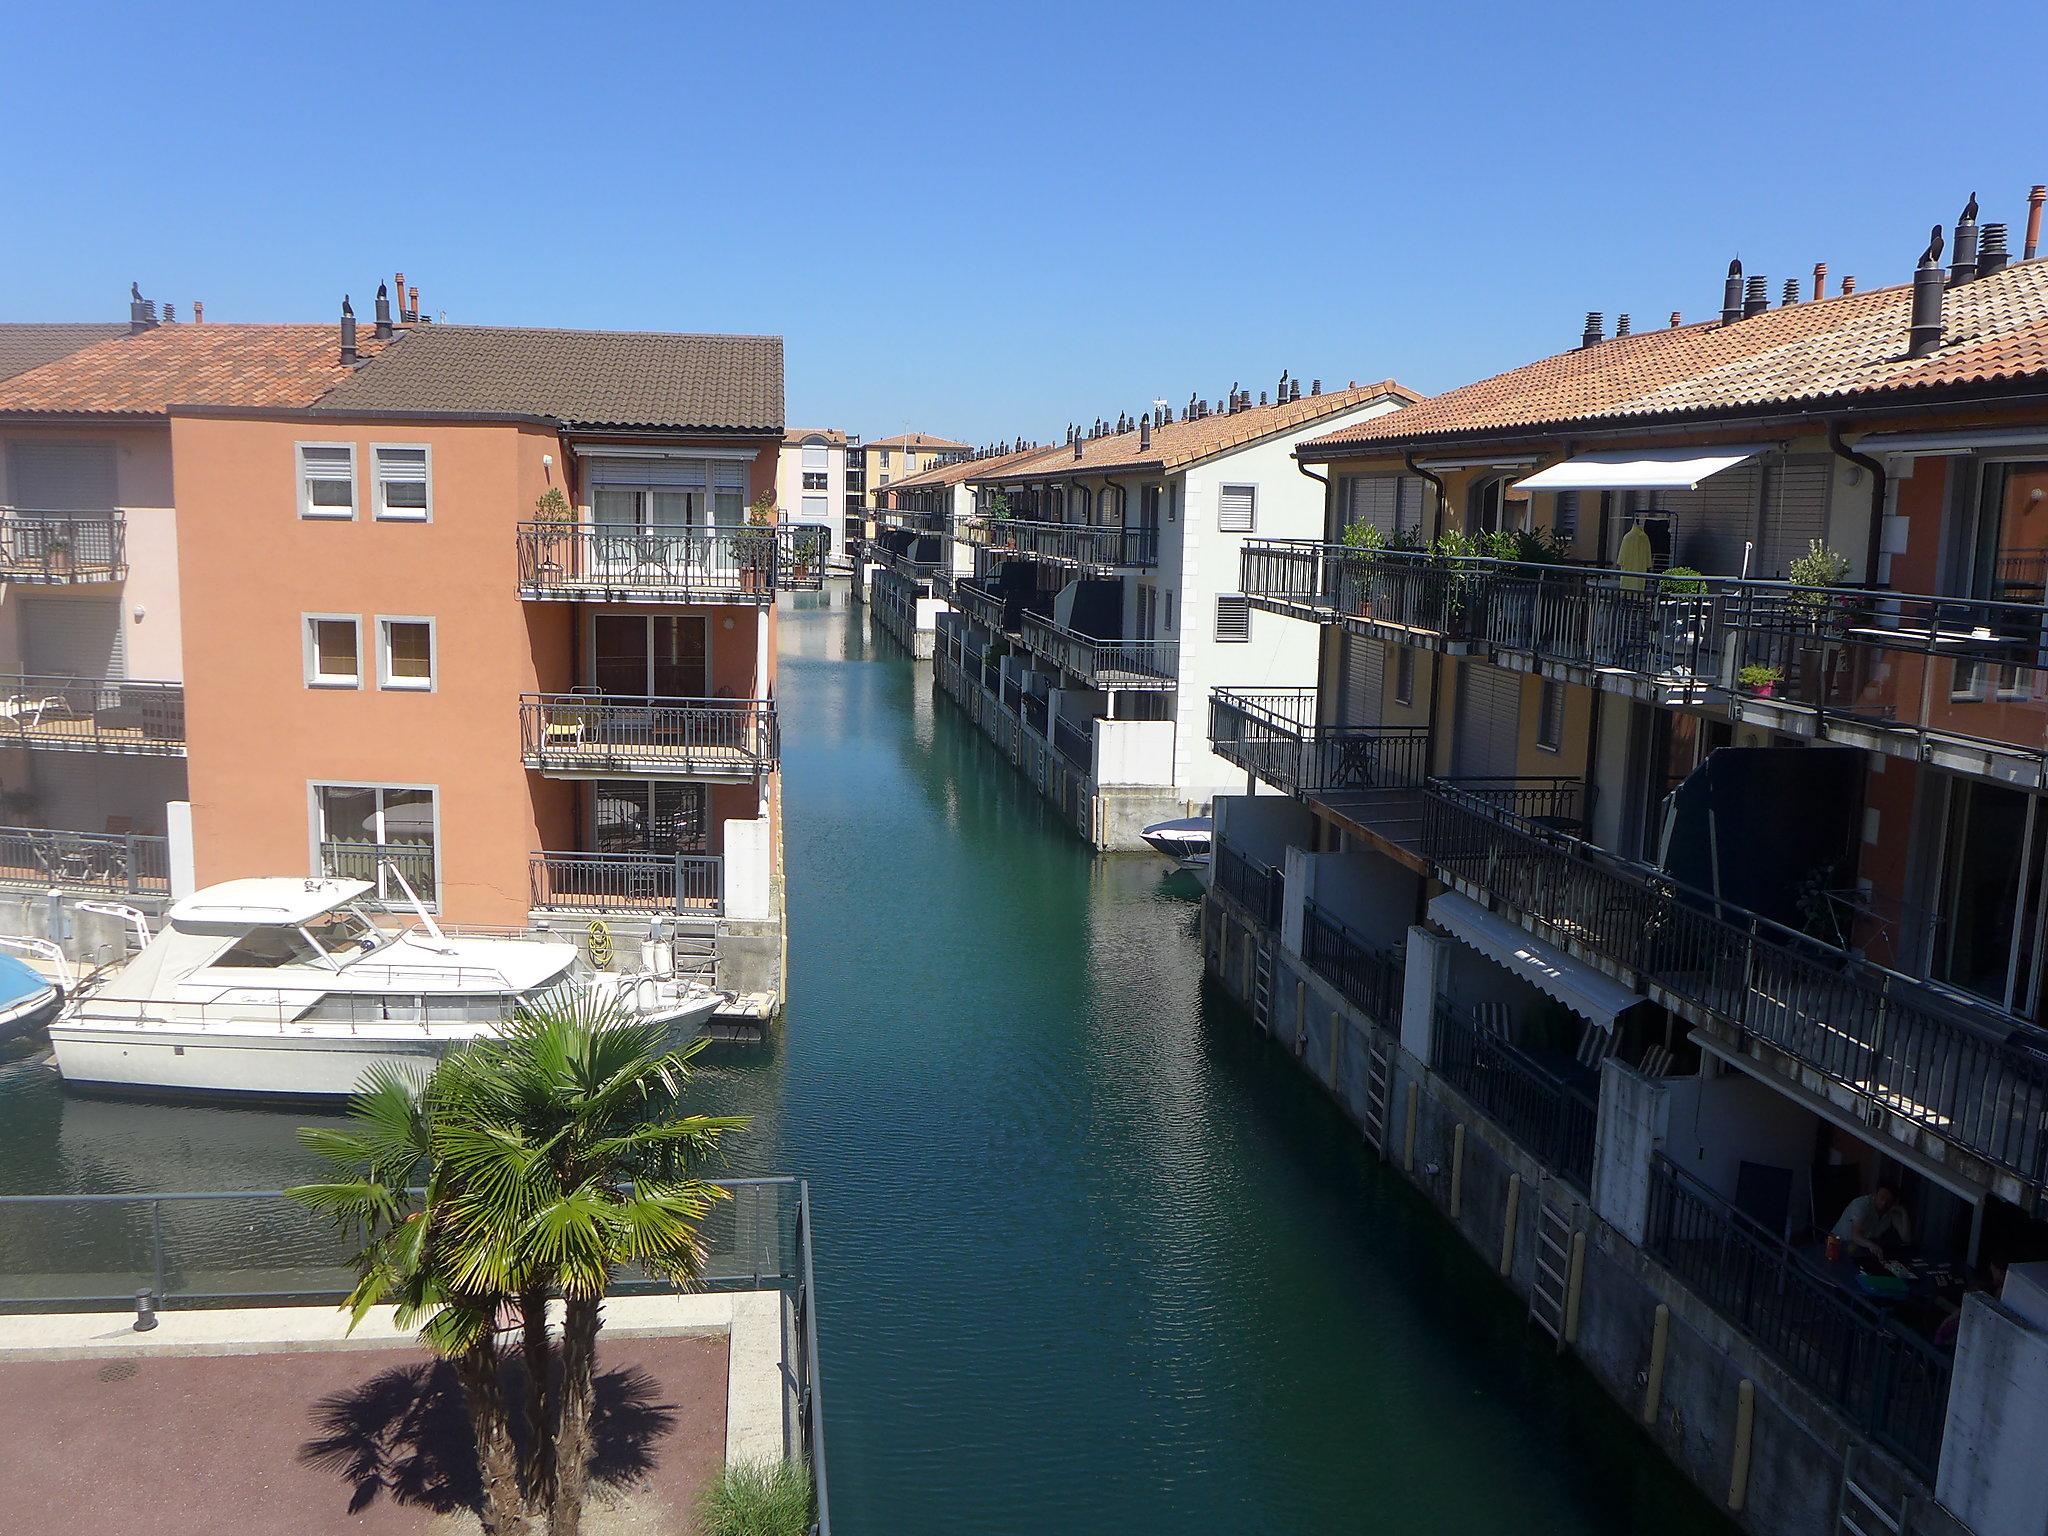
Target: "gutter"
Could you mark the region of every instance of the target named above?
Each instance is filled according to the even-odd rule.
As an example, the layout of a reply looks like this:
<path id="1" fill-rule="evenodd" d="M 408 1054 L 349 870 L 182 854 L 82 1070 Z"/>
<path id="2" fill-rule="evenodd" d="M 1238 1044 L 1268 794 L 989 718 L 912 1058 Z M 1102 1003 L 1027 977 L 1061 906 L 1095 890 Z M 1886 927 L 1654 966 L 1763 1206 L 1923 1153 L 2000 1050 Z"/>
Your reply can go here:
<path id="1" fill-rule="evenodd" d="M 1421 466 L 1417 460 L 1414 451 L 1403 453 L 1403 462 L 1408 471 L 1428 481 L 1435 488 L 1438 513 L 1435 537 L 1441 537 L 1445 533 L 1443 522 L 1448 503 L 1446 485 L 1441 476 Z M 1432 743 L 1434 739 L 1434 716 L 1435 702 L 1432 698 Z M 1434 668 L 1432 685 L 1434 690 Z M 1398 520 L 1398 504 L 1396 514 Z"/>
<path id="2" fill-rule="evenodd" d="M 1296 455 L 1295 460 L 1297 471 L 1305 477 L 1320 483 L 1323 488 L 1323 530 L 1325 538 L 1329 538 L 1333 530 L 1331 514 L 1332 508 L 1332 488 L 1330 478 L 1312 470 Z"/>
<path id="3" fill-rule="evenodd" d="M 1866 553 L 1864 580 L 1868 584 L 1875 585 L 1882 548 L 1882 528 L 1887 491 L 1888 475 L 1883 463 L 1878 459 L 1851 449 L 1843 442 L 1841 424 L 1831 424 L 1828 430 L 1828 441 L 1831 450 L 1840 457 L 1867 470 L 1872 475 L 1868 543 Z"/>

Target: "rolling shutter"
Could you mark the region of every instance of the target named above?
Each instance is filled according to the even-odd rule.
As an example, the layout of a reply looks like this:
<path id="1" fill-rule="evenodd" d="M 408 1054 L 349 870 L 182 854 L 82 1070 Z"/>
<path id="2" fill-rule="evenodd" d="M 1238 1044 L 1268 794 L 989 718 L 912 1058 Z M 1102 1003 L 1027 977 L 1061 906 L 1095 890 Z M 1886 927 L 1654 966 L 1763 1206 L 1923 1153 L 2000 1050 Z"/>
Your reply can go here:
<path id="1" fill-rule="evenodd" d="M 1369 524 L 1391 539 L 1398 532 L 1419 532 L 1422 518 L 1423 482 L 1417 477 L 1405 475 L 1348 476 L 1342 483 L 1343 523 L 1345 527 Z"/>
<path id="2" fill-rule="evenodd" d="M 1765 485 L 1765 513 L 1758 545 L 1752 561 L 1751 575 L 1764 578 L 1783 578 L 1791 560 L 1808 553 L 1811 542 L 1827 540 L 1827 509 L 1834 462 L 1829 458 L 1807 457 L 1787 460 L 1768 469 Z"/>
<path id="3" fill-rule="evenodd" d="M 657 487 L 703 489 L 707 486 L 705 462 L 701 460 L 660 458 L 637 459 L 604 456 L 584 460 L 586 477 L 590 486 Z"/>
<path id="4" fill-rule="evenodd" d="M 22 653 L 26 671 L 37 675 L 90 678 L 125 678 L 125 638 L 119 601 L 77 601 L 30 597 L 22 600 Z"/>
<path id="5" fill-rule="evenodd" d="M 1379 724 L 1383 715 L 1385 646 L 1379 641 L 1344 633 L 1340 636 L 1339 671 L 1340 692 L 1339 717 L 1330 723 L 1339 726 L 1367 726 Z"/>
<path id="6" fill-rule="evenodd" d="M 1517 770 L 1521 674 L 1470 660 L 1461 665 L 1452 757 L 1454 777 L 1512 778 Z"/>
<path id="7" fill-rule="evenodd" d="M 117 506 L 115 449 L 111 443 L 84 440 L 15 441 L 7 446 L 9 503 L 25 511 L 62 511 L 111 510 Z"/>

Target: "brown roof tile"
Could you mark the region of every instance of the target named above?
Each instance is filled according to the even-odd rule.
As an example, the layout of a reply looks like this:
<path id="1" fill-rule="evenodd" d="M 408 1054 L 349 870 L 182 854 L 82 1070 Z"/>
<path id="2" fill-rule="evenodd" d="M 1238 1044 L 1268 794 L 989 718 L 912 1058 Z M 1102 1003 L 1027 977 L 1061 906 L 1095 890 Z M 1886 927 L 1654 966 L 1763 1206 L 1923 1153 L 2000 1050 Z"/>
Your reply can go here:
<path id="1" fill-rule="evenodd" d="M 780 337 L 436 325 L 416 328 L 375 362 L 338 385 L 318 403 L 320 413 L 402 412 L 545 416 L 585 429 L 624 427 L 783 433 L 783 345 Z"/>
<path id="2" fill-rule="evenodd" d="M 304 407 L 352 372 L 339 362 L 339 324 L 207 324 L 164 324 L 135 335 L 119 334 L 0 382 L 0 413 L 163 415 L 171 405 L 250 407 Z M 373 357 L 381 347 L 365 324 L 358 337 L 363 356 Z"/>
<path id="3" fill-rule="evenodd" d="M 952 461 L 892 481 L 890 485 L 876 489 L 890 491 L 952 485 L 965 481 L 991 478 L 1004 469 L 1031 462 L 1042 457 L 1050 458 L 1056 451 L 1065 454 L 1071 461 L 1071 448 L 1064 444 L 1054 447 L 1036 446 L 1003 454 L 984 454 Z"/>
<path id="4" fill-rule="evenodd" d="M 1082 440 L 1080 458 L 1075 457 L 1073 445 L 1064 443 L 1002 468 L 969 475 L 968 479 L 1037 479 L 1069 474 L 1095 474 L 1141 468 L 1174 469 L 1276 434 L 1295 430 L 1385 396 L 1411 404 L 1424 398 L 1390 379 L 1272 405 L 1255 406 L 1233 413 L 1221 412 L 1196 420 L 1170 422 L 1153 430 L 1149 448 L 1142 448 L 1138 429 Z"/>
<path id="5" fill-rule="evenodd" d="M 1350 425 L 1301 446 L 1301 456 L 1324 459 L 1354 447 L 1392 448 L 1399 444 L 1487 436 L 1601 421 L 1683 419 L 1859 399 L 1871 395 L 1964 388 L 2048 374 L 2048 260 L 2019 264 L 1947 291 L 1944 308 L 1945 344 L 1924 358 L 1905 357 L 1912 288 L 1903 285 L 1774 309 L 1728 325 L 1712 322 L 1642 332 L 1568 351 L 1453 390 L 1396 414 Z"/>
<path id="6" fill-rule="evenodd" d="M 902 448 L 919 451 L 926 450 L 946 451 L 967 450 L 971 445 L 942 438 L 920 432 L 909 432 L 887 437 L 865 440 L 864 447 L 879 447 Z"/>
<path id="7" fill-rule="evenodd" d="M 0 323 L 0 380 L 4 380 L 64 357 L 94 343 L 125 333 L 127 325 L 118 323 Z"/>
<path id="8" fill-rule="evenodd" d="M 806 439 L 817 438 L 829 446 L 846 446 L 848 434 L 839 429 L 805 428 L 786 428 L 783 439 L 785 446 L 800 446 Z"/>

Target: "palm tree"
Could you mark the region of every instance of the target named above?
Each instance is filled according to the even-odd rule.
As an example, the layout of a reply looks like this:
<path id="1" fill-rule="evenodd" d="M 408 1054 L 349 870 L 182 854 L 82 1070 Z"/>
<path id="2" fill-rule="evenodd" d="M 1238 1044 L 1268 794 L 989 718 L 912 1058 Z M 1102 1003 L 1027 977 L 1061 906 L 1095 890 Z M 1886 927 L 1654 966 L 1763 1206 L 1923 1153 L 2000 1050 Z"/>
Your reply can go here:
<path id="1" fill-rule="evenodd" d="M 530 1450 L 526 1471 L 529 1507 L 547 1510 L 550 1536 L 576 1536 L 588 1487 L 593 1381 L 602 1303 L 616 1270 L 628 1266 L 678 1286 L 694 1285 L 702 1274 L 701 1222 L 725 1192 L 699 1179 L 692 1170 L 746 1119 L 685 1114 L 681 1102 L 701 1040 L 667 1050 L 665 1026 L 640 1023 L 611 1000 L 565 992 L 517 1012 L 498 1035 L 452 1052 L 434 1078 L 426 1135 L 437 1177 L 444 1177 L 450 1283 L 465 1294 L 518 1297 L 523 1315 Z M 558 1383 L 552 1397 L 545 1307 L 553 1295 L 565 1303 Z"/>
<path id="2" fill-rule="evenodd" d="M 431 1167 L 431 1094 L 427 1075 L 382 1065 L 372 1068 L 350 1105 L 349 1128 L 301 1128 L 300 1141 L 335 1167 L 338 1178 L 287 1190 L 292 1198 L 335 1219 L 358 1246 L 353 1262 L 359 1277 L 344 1304 L 351 1312 L 351 1331 L 374 1306 L 392 1301 L 398 1326 L 419 1328 L 424 1343 L 452 1363 L 471 1414 L 484 1496 L 483 1525 L 489 1536 L 521 1536 L 530 1529 L 520 1495 L 517 1460 L 493 1326 L 499 1298 L 465 1288 L 448 1275 L 452 1236 L 445 1218 L 445 1179 Z"/>

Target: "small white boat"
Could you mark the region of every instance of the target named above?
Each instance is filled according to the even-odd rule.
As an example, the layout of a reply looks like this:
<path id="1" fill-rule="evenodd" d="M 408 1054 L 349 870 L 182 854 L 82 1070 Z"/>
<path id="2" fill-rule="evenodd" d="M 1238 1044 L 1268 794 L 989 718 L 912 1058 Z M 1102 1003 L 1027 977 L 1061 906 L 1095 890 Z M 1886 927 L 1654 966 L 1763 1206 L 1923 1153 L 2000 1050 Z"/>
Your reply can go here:
<path id="1" fill-rule="evenodd" d="M 0 994 L 0 1045 L 27 1035 L 49 1022 L 61 1008 L 64 988 L 5 950 L 20 947 L 46 957 L 53 953 L 61 963 L 61 951 L 43 941 L 0 937 Z"/>
<path id="2" fill-rule="evenodd" d="M 171 906 L 163 929 L 122 969 L 79 990 L 49 1027 L 57 1064 L 67 1083 L 102 1089 L 293 1098 L 346 1097 L 376 1062 L 429 1063 L 453 1046 L 493 1033 L 513 1008 L 567 988 L 616 998 L 635 1016 L 690 1034 L 722 1004 L 722 995 L 683 977 L 592 971 L 572 942 L 541 934 L 446 932 L 421 908 L 417 924 L 404 930 L 381 929 L 358 904 L 373 886 L 362 880 L 254 878 L 209 887 Z"/>
<path id="3" fill-rule="evenodd" d="M 1205 866 L 1210 862 L 1213 830 L 1212 817 L 1202 816 L 1159 822 L 1146 827 L 1141 832 L 1142 839 L 1156 851 L 1186 867 Z"/>

